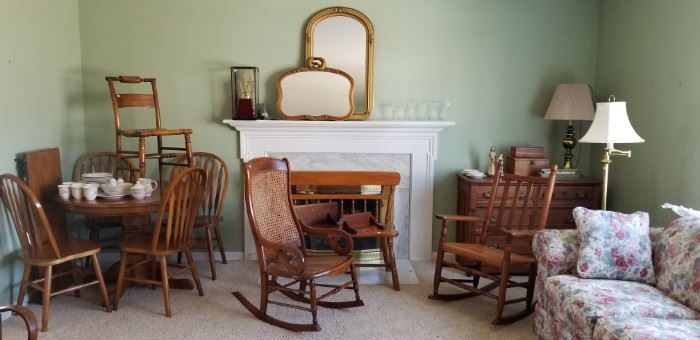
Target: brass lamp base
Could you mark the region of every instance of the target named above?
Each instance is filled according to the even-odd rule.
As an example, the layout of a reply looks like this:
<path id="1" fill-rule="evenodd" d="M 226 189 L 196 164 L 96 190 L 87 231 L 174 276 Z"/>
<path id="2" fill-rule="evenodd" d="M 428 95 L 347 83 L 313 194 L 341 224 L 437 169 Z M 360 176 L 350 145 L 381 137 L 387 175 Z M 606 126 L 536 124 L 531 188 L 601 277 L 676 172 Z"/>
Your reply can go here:
<path id="1" fill-rule="evenodd" d="M 575 136 L 573 124 L 572 120 L 568 120 L 568 124 L 566 133 L 562 141 L 562 144 L 566 151 L 565 150 L 563 169 L 573 169 L 572 158 L 573 158 L 572 149 L 576 146 L 577 142 Z"/>

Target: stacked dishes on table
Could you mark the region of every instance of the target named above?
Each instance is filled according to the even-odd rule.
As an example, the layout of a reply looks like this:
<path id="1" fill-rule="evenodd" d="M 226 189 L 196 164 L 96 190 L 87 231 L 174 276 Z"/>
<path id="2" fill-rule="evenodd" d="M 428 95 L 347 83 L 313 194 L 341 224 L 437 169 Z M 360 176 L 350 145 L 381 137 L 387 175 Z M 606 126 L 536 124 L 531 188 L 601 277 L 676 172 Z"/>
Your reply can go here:
<path id="1" fill-rule="evenodd" d="M 81 175 L 81 182 L 88 184 L 97 184 L 99 185 L 109 183 L 112 178 L 113 180 L 113 176 L 111 173 L 103 172 L 93 172 L 91 173 L 85 173 Z"/>

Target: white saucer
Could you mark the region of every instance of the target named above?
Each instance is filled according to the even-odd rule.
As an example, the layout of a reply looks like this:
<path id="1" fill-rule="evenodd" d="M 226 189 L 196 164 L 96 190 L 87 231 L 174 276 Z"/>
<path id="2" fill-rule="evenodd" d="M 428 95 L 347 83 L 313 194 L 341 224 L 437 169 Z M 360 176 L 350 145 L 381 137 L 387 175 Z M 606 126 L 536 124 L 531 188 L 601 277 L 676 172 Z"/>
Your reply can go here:
<path id="1" fill-rule="evenodd" d="M 101 192 L 97 194 L 97 198 L 98 197 L 106 199 L 119 199 L 129 195 L 129 193 L 125 193 L 116 195 L 107 195 Z"/>

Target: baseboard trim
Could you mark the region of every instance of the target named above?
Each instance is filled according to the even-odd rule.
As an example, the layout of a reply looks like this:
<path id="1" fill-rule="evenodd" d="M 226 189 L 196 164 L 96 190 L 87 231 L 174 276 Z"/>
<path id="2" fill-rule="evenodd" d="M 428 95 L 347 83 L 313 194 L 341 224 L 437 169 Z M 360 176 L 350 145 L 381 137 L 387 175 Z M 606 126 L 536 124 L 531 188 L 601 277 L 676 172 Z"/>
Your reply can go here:
<path id="1" fill-rule="evenodd" d="M 103 252 L 99 254 L 100 259 L 102 262 L 111 263 L 119 261 L 120 257 L 120 253 L 114 252 Z M 193 257 L 195 261 L 208 261 L 208 253 L 205 251 L 193 251 Z M 243 259 L 243 252 L 225 252 L 227 260 L 239 260 Z M 221 256 L 217 250 L 215 253 L 215 261 L 221 261 Z"/>

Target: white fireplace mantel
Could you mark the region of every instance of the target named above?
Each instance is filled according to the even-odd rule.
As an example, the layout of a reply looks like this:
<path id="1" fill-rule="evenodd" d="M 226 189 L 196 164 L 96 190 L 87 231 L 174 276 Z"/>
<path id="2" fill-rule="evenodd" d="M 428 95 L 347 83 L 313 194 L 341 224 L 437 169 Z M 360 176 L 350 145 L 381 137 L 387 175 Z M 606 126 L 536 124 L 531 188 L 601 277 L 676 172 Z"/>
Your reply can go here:
<path id="1" fill-rule="evenodd" d="M 456 123 L 444 121 L 315 121 L 259 120 L 255 121 L 235 120 L 222 121 L 240 132 L 239 144 L 240 158 L 244 161 L 273 154 L 294 153 L 378 154 L 410 155 L 410 197 L 409 260 L 429 260 L 432 252 L 432 231 L 434 168 L 437 155 L 439 132 Z M 255 250 L 246 217 L 244 246 L 246 258 L 255 258 Z M 314 169 L 318 170 L 339 170 L 337 169 Z"/>

